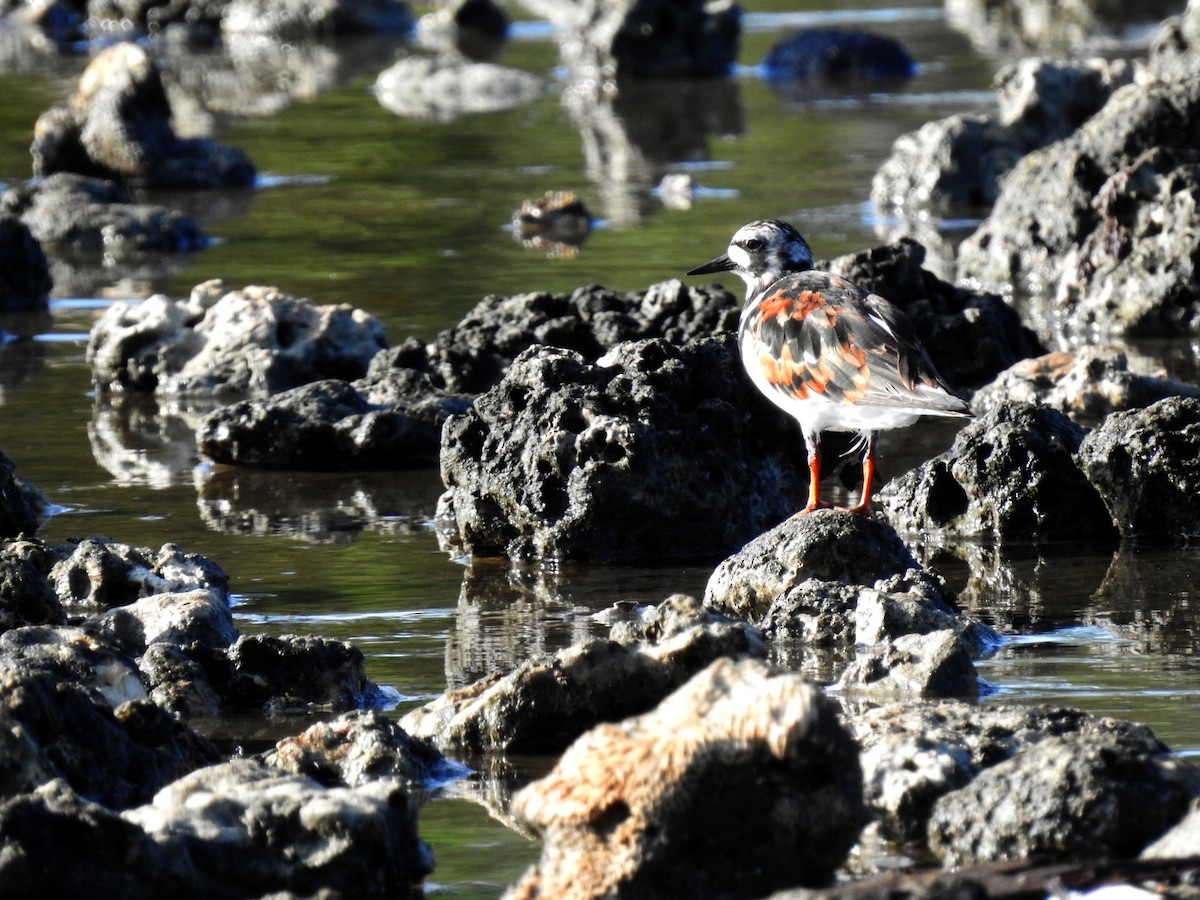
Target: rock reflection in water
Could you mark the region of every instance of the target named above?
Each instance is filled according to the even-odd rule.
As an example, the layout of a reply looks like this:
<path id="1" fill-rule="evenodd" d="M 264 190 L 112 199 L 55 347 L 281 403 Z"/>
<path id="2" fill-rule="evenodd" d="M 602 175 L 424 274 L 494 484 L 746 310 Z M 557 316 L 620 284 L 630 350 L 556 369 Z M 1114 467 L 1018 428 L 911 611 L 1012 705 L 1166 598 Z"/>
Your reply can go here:
<path id="1" fill-rule="evenodd" d="M 1195 586 L 1200 580 L 1200 549 L 1193 547 L 1165 549 L 1131 547 L 1122 547 L 1113 557 L 1101 585 L 1093 595 L 1093 603 L 1084 618 L 1085 623 L 1104 625 L 1115 635 L 1131 643 L 1133 652 L 1141 654 L 1165 654 L 1194 657 L 1200 655 L 1200 604 L 1195 601 Z"/>
<path id="2" fill-rule="evenodd" d="M 93 455 L 97 463 L 112 474 L 116 482 L 123 485 L 140 484 L 160 488 L 189 483 L 198 460 L 195 445 L 195 428 L 211 407 L 202 404 L 173 402 L 160 404 L 153 397 L 135 394 L 120 394 L 96 399 L 87 431 Z"/>
<path id="3" fill-rule="evenodd" d="M 194 476 L 200 517 L 213 531 L 257 536 L 281 535 L 321 544 L 350 543 L 365 531 L 389 535 L 420 531 L 433 516 L 442 485 L 434 473 L 427 471 L 384 472 L 348 474 L 250 470 L 221 467 L 196 467 Z"/>

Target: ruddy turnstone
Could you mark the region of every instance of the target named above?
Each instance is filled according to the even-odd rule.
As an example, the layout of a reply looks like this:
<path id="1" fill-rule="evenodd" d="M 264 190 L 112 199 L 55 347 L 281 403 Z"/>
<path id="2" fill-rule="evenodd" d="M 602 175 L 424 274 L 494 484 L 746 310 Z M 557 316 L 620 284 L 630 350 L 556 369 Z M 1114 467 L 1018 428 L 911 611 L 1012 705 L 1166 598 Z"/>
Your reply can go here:
<path id="1" fill-rule="evenodd" d="M 829 505 L 818 500 L 822 431 L 858 432 L 855 448 L 863 449 L 861 501 L 848 511 L 860 514 L 867 512 L 876 468 L 878 431 L 910 425 L 922 415 L 971 417 L 967 403 L 955 395 L 936 371 L 906 315 L 892 303 L 837 275 L 816 270 L 806 240 L 789 224 L 775 219 L 748 223 L 734 234 L 725 254 L 687 272 L 692 275 L 731 271 L 747 284 L 747 301 L 740 318 L 739 343 L 742 361 L 752 381 L 767 398 L 798 421 L 806 445 L 810 475 L 809 500 L 801 515 Z"/>

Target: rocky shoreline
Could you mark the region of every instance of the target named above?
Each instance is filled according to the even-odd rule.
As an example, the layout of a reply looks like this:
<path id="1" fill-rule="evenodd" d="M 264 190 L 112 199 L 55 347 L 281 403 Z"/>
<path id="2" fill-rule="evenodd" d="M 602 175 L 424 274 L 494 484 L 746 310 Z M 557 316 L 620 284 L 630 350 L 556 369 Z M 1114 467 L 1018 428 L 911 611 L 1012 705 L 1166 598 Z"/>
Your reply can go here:
<path id="1" fill-rule="evenodd" d="M 748 385 L 731 339 L 741 302 L 723 289 L 671 280 L 622 294 L 592 285 L 569 292 L 490 296 L 433 340 L 393 343 L 368 311 L 260 286 L 203 282 L 186 297 L 111 305 L 93 327 L 86 354 L 98 400 L 114 409 L 142 397 L 180 404 L 200 452 L 215 463 L 269 469 L 441 468 L 436 533 L 447 553 L 516 566 L 685 560 L 713 567 L 703 597 L 676 594 L 653 604 L 618 603 L 592 617 L 598 636 L 472 679 L 396 720 L 385 713 L 397 698 L 368 678 L 357 647 L 321 636 L 239 634 L 221 564 L 171 544 L 138 548 L 99 535 L 56 546 L 35 536 L 51 505 L 0 452 L 0 885 L 5 896 L 417 896 L 437 851 L 421 839 L 419 809 L 434 791 L 477 766 L 489 780 L 499 816 L 541 839 L 542 854 L 506 897 L 1026 896 L 1123 880 L 1193 897 L 1200 864 L 1200 772 L 1141 725 L 1060 707 L 972 703 L 989 689 L 975 667 L 1007 637 L 972 615 L 915 545 L 950 539 L 1002 546 L 1081 540 L 1109 548 L 1186 540 L 1200 531 L 1200 389 L 1160 373 L 1138 375 L 1105 339 L 1200 332 L 1195 226 L 1200 137 L 1200 2 L 1164 24 L 1144 63 L 1024 60 L 1000 74 L 996 119 L 957 117 L 901 139 L 875 180 L 875 203 L 892 204 L 915 234 L 920 214 L 986 206 L 988 216 L 958 251 L 954 284 L 926 268 L 926 248 L 905 232 L 889 244 L 821 264 L 902 303 L 943 375 L 972 400 L 976 416 L 947 451 L 891 481 L 870 518 L 829 510 L 796 519 L 807 477 L 792 426 Z M 0 202 L 0 242 L 22 264 L 0 274 L 5 310 L 45 309 L 53 257 L 107 245 L 116 253 L 183 253 L 204 246 L 203 230 L 180 211 L 130 201 L 142 187 L 252 186 L 255 167 L 240 151 L 174 133 L 169 91 L 152 51 L 125 41 L 97 54 L 69 103 L 45 112 L 34 141 L 35 181 L 8 189 Z M 655 4 L 592 4 L 572 18 L 557 4 L 569 79 L 600 70 L 614 77 L 723 74 L 736 51 L 737 15 L 685 3 L 679 40 L 632 40 Z M 215 13 L 141 25 L 177 41 L 414 27 L 403 3 L 333 4 L 319 19 L 301 6 L 234 0 Z M 541 86 L 462 62 L 436 67 L 445 84 L 487 86 L 452 110 L 425 93 L 435 70 L 393 71 L 376 88 L 403 114 L 441 118 L 530 96 Z M 213 724 L 266 713 L 309 716 L 312 726 L 249 754 L 233 752 Z M 466 3 L 425 30 L 503 36 L 490 4 Z M 543 778 L 518 786 L 498 770 L 508 752 L 558 760 Z M 868 860 L 876 847 L 905 857 L 907 874 L 886 879 Z"/>

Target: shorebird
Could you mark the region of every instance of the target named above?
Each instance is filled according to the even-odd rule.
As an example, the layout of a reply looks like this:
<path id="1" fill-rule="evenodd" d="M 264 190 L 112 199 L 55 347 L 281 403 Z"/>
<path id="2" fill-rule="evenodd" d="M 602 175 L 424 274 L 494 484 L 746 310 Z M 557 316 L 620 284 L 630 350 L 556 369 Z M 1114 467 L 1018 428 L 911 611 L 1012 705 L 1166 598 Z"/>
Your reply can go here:
<path id="1" fill-rule="evenodd" d="M 858 514 L 867 513 L 876 469 L 878 432 L 911 424 L 921 416 L 971 417 L 970 408 L 940 377 L 904 313 L 887 300 L 838 275 L 816 270 L 808 243 L 792 226 L 780 220 L 761 220 L 744 225 L 733 236 L 724 254 L 686 273 L 692 275 L 729 271 L 739 275 L 747 286 L 746 303 L 741 314 L 738 339 L 742 363 L 756 387 L 777 406 L 797 420 L 805 443 L 810 477 L 808 503 L 797 515 L 830 506 L 820 501 L 818 487 L 821 464 L 821 433 L 825 431 L 858 432 L 850 452 L 861 450 L 863 484 L 860 502 L 847 511 Z"/>

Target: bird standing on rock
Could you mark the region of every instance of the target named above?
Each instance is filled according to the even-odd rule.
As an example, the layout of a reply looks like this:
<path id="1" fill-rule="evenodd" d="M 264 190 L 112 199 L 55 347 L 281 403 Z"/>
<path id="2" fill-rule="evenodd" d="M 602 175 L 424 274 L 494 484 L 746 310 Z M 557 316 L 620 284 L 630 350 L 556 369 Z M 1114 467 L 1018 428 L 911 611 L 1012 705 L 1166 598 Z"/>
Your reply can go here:
<path id="1" fill-rule="evenodd" d="M 909 426 L 921 416 L 971 417 L 967 403 L 955 395 L 936 371 L 907 317 L 897 306 L 838 275 L 816 270 L 808 243 L 791 225 L 777 219 L 749 222 L 734 234 L 725 254 L 687 272 L 688 276 L 729 271 L 741 277 L 747 286 L 746 304 L 741 314 L 738 339 L 742 361 L 753 383 L 769 400 L 798 421 L 806 445 L 810 478 L 808 502 L 801 515 L 830 505 L 819 501 L 818 486 L 821 463 L 821 431 L 858 432 L 854 449 L 863 449 L 861 502 L 847 511 L 858 514 L 867 513 L 876 466 L 876 449 L 879 430 Z"/>

